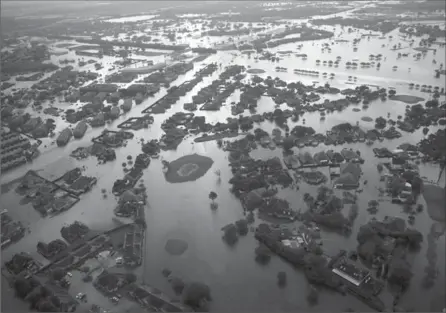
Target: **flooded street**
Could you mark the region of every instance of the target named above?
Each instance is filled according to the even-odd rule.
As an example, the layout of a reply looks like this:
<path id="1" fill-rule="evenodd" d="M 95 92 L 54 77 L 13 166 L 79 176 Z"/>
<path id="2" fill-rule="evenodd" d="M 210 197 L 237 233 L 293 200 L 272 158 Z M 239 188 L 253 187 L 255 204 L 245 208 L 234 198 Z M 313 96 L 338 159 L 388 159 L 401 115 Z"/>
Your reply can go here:
<path id="1" fill-rule="evenodd" d="M 244 217 L 241 203 L 230 191 L 231 186 L 228 182 L 233 175 L 229 166 L 228 153 L 218 148 L 216 141 L 197 143 L 189 134 L 175 151 L 164 151 L 144 171 L 141 180 L 147 188 L 148 204 L 145 209 L 146 225 L 144 261 L 137 271 L 141 280 L 162 290 L 173 298 L 177 298 L 161 270 L 167 268 L 186 281 L 200 281 L 208 284 L 212 291 L 211 311 L 253 310 L 260 311 L 295 311 L 299 310 L 320 311 L 340 311 L 350 308 L 359 311 L 372 311 L 369 307 L 350 295 L 344 296 L 328 291 L 321 292 L 317 307 L 310 306 L 306 300 L 309 285 L 302 273 L 276 255 L 267 266 L 256 264 L 254 251 L 258 244 L 252 232 L 241 238 L 234 247 L 227 246 L 222 239 L 222 227 Z M 13 218 L 20 221 L 30 230 L 22 240 L 2 251 L 2 259 L 8 260 L 15 254 L 24 250 L 43 263 L 49 263 L 35 249 L 39 241 L 47 242 L 61 237 L 60 228 L 74 221 L 80 221 L 95 230 L 107 230 L 114 226 L 113 217 L 117 201 L 111 192 L 114 181 L 124 175 L 122 164 L 130 154 L 133 158 L 141 152 L 140 140 L 159 139 L 163 133 L 160 126 L 170 116 L 177 112 L 183 112 L 183 104 L 192 101 L 192 96 L 219 76 L 225 65 L 235 64 L 266 71 L 260 77 L 277 77 L 287 82 L 300 81 L 305 84 L 325 85 L 343 89 L 365 84 L 397 89 L 398 94 L 417 96 L 429 101 L 432 95 L 409 87 L 409 83 L 444 87 L 444 76 L 435 79 L 434 70 L 438 67 L 431 61 L 444 62 L 445 47 L 438 47 L 435 54 L 431 51 L 416 61 L 411 55 L 417 52 L 395 30 L 382 39 L 375 37 L 363 37 L 353 53 L 352 40 L 370 32 L 362 30 L 348 34 L 346 28 L 323 26 L 325 30 L 334 31 L 335 36 L 329 39 L 301 42 L 302 47 L 298 51 L 296 42 L 268 49 L 272 52 L 289 51 L 293 53 L 282 55 L 279 62 L 260 60 L 237 51 L 221 51 L 194 65 L 194 70 L 179 77 L 172 85 L 178 85 L 192 78 L 198 70 L 213 62 L 224 65 L 197 85 L 163 114 L 155 114 L 153 124 L 147 129 L 133 131 L 135 137 L 124 147 L 116 149 L 116 160 L 99 166 L 94 156 L 80 162 L 71 157 L 74 166 L 85 167 L 86 175 L 96 177 L 98 181 L 96 188 L 81 196 L 81 200 L 69 210 L 53 217 L 42 218 L 31 204 L 20 204 L 21 198 L 14 190 L 20 177 L 30 170 L 56 170 L 62 160 L 69 158 L 69 154 L 78 147 L 90 145 L 93 138 L 101 134 L 103 128 L 89 128 L 82 140 L 73 139 L 64 147 L 57 147 L 53 139 L 44 138 L 41 147 L 41 155 L 32 162 L 1 175 L 2 191 L 0 206 L 8 211 Z M 359 142 L 335 147 L 321 144 L 317 147 L 292 148 L 296 153 L 308 151 L 312 153 L 330 149 L 354 148 L 365 161 L 361 168 L 368 181 L 358 199 L 359 215 L 353 227 L 353 236 L 347 237 L 327 231 L 322 231 L 323 249 L 329 255 L 336 254 L 340 248 L 353 251 L 357 246 L 356 233 L 360 226 L 368 222 L 372 216 L 366 210 L 368 201 L 380 198 L 378 188 L 384 186 L 376 167 L 378 160 L 374 155 L 373 148 L 384 147 L 393 150 L 402 143 L 417 144 L 424 136 L 421 128 L 413 133 L 404 132 L 401 138 L 376 142 L 371 147 Z M 296 122 L 288 122 L 290 129 L 297 125 L 312 126 L 317 133 L 324 133 L 336 125 L 344 122 L 357 123 L 364 130 L 374 129 L 374 123 L 361 120 L 365 115 L 374 119 L 381 116 L 396 120 L 398 115 L 404 115 L 407 106 L 404 102 L 389 99 L 372 101 L 368 108 L 355 113 L 353 104 L 341 112 L 327 113 L 325 121 L 321 121 L 319 112 L 307 113 Z M 421 285 L 426 259 L 426 239 L 419 253 L 410 255 L 414 275 L 409 290 L 402 296 L 401 305 L 419 312 L 429 307 L 433 298 L 445 288 L 445 235 L 437 241 L 439 275 L 435 286 L 427 292 Z M 212 168 L 201 178 L 193 182 L 169 183 L 164 179 L 162 160 L 172 161 L 180 157 L 194 153 L 213 158 Z M 208 123 L 224 122 L 232 116 L 230 103 L 240 101 L 240 91 L 235 91 L 219 111 L 195 111 L 195 116 L 205 116 Z M 279 191 L 279 196 L 289 201 L 294 210 L 305 209 L 303 195 L 308 192 L 314 194 L 317 188 L 302 182 L 299 190 L 288 188 Z M 165 88 L 104 127 L 111 130 L 130 117 L 139 117 L 144 109 L 166 94 Z M 345 61 L 369 62 L 369 54 L 382 54 L 381 69 L 368 68 L 346 69 Z M 405 216 L 400 205 L 386 201 L 381 203 L 376 217 L 379 221 L 386 216 Z M 188 243 L 188 250 L 180 256 L 169 255 L 164 248 L 167 240 L 180 238 Z M 433 223 L 425 210 L 417 218 L 413 227 L 424 234 L 428 233 Z M 281 147 L 272 150 L 259 147 L 250 153 L 253 158 L 264 159 L 283 155 Z M 263 96 L 258 102 L 257 113 L 272 111 L 276 108 L 287 109 L 286 103 L 278 107 L 270 97 Z M 420 175 L 436 182 L 440 169 L 438 165 L 420 164 Z M 295 68 L 336 74 L 334 79 L 297 75 L 292 72 Z M 287 272 L 287 288 L 276 287 L 278 271 Z M 217 192 L 218 210 L 210 210 L 209 191 Z M 254 125 L 270 133 L 276 127 L 273 123 L 267 121 Z M 341 55 L 342 61 L 338 68 L 322 65 L 323 61 L 335 60 Z M 73 51 L 65 55 L 51 57 L 53 61 L 69 58 L 80 59 Z M 65 110 L 80 104 L 57 103 L 53 105 Z M 55 133 L 67 127 L 68 123 L 58 119 Z M 341 95 L 321 95 L 321 101 L 338 99 Z M 140 21 L 153 18 L 153 15 L 135 17 L 127 21 Z M 390 51 L 392 46 L 400 43 L 403 50 Z M 288 68 L 286 73 L 274 71 L 277 66 Z M 433 133 L 445 126 L 432 126 L 429 133 Z M 331 52 L 320 50 L 326 43 L 330 46 Z M 104 57 L 103 63 L 114 62 L 113 57 Z M 307 60 L 297 57 L 295 53 L 307 54 Z M 409 53 L 409 57 L 397 57 L 398 52 Z M 103 198 L 101 189 L 107 189 L 107 199 Z M 83 70 L 94 70 L 93 65 L 87 65 Z M 445 174 L 438 185 L 445 186 Z M 242 82 L 248 82 L 253 75 L 249 74 Z M 156 64 L 163 57 L 152 57 Z M 100 73 L 109 73 L 107 65 Z M 391 303 L 392 298 L 387 295 L 386 303 Z M 256 217 L 255 226 L 263 221 Z M 323 172 L 329 177 L 328 169 L 322 168 Z M 427 206 L 422 197 L 419 203 Z M 333 42 L 344 38 L 347 42 Z M 220 178 L 214 173 L 220 170 Z"/>

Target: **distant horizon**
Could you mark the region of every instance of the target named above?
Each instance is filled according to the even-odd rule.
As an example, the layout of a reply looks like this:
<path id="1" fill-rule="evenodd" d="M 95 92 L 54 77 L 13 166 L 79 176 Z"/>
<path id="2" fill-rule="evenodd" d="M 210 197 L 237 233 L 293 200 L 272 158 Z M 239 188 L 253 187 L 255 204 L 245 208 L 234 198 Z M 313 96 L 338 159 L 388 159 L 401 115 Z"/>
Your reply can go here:
<path id="1" fill-rule="evenodd" d="M 87 17 L 93 15 L 111 15 L 115 16 L 120 15 L 137 14 L 169 7 L 174 7 L 184 5 L 185 1 L 150 1 L 132 0 L 110 1 L 105 0 L 91 1 L 79 0 L 81 1 L 53 1 L 31 0 L 10 0 L 1 2 L 1 17 L 8 17 L 31 16 L 56 15 L 65 16 L 80 15 Z M 99 7 L 108 9 L 104 11 L 99 11 L 94 9 Z M 199 1 L 188 1 L 189 6 L 193 2 Z M 32 1 L 33 5 L 29 5 Z M 132 3 L 135 5 L 130 5 Z"/>

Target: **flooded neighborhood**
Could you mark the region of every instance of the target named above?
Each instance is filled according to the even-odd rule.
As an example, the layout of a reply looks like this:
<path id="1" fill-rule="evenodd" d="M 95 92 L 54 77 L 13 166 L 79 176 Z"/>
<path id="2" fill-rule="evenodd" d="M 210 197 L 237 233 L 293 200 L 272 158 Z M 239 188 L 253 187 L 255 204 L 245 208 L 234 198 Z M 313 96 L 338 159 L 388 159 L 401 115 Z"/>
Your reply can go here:
<path id="1" fill-rule="evenodd" d="M 227 311 L 446 312 L 445 247 L 446 213 L 446 52 L 445 3 L 441 1 L 294 1 L 284 2 L 250 1 L 179 1 L 43 2 L 31 6 L 25 1 L 2 1 L 1 90 L 1 200 L 2 312 L 160 312 Z"/>

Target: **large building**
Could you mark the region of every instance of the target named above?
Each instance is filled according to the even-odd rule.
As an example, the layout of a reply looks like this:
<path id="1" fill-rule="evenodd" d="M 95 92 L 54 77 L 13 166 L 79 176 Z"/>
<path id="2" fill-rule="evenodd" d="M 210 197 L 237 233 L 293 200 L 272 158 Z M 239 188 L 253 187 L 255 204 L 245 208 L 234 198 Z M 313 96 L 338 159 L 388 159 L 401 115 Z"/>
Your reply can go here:
<path id="1" fill-rule="evenodd" d="M 370 275 L 369 271 L 365 269 L 361 268 L 352 262 L 350 262 L 346 259 L 342 259 L 342 261 L 337 263 L 332 270 L 335 274 L 339 276 L 345 280 L 356 286 L 358 286 L 367 279 Z"/>
<path id="2" fill-rule="evenodd" d="M 358 263 L 353 261 L 349 259 L 344 256 L 335 262 L 331 271 L 345 282 L 348 289 L 357 294 L 359 294 L 363 297 L 369 297 L 371 298 L 377 296 L 381 292 L 384 285 L 381 281 L 377 280 L 371 276 L 370 271 Z"/>

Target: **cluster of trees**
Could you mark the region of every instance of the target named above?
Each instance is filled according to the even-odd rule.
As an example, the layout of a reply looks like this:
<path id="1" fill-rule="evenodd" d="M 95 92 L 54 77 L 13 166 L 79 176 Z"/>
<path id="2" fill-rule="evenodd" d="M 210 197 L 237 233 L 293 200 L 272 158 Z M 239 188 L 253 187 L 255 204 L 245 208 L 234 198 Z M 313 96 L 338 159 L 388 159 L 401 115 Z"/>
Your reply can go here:
<path id="1" fill-rule="evenodd" d="M 212 300 L 210 288 L 206 284 L 197 282 L 191 282 L 184 287 L 183 294 L 183 302 L 191 307 L 197 311 L 202 311 L 207 310 L 208 302 Z"/>
<path id="2" fill-rule="evenodd" d="M 30 278 L 32 279 L 17 278 L 14 283 L 14 287 L 16 296 L 30 303 L 30 310 L 36 310 L 40 312 L 58 312 L 60 304 L 57 298 L 51 296 L 49 292 L 45 287 L 41 286 L 37 280 Z"/>
<path id="3" fill-rule="evenodd" d="M 133 47 L 147 49 L 157 49 L 166 50 L 181 51 L 186 49 L 186 46 L 173 45 L 169 45 L 158 43 L 144 43 L 116 41 L 110 41 L 98 39 L 77 39 L 75 40 L 81 43 L 92 44 L 104 45 L 105 44 L 116 46 L 125 47 Z"/>

